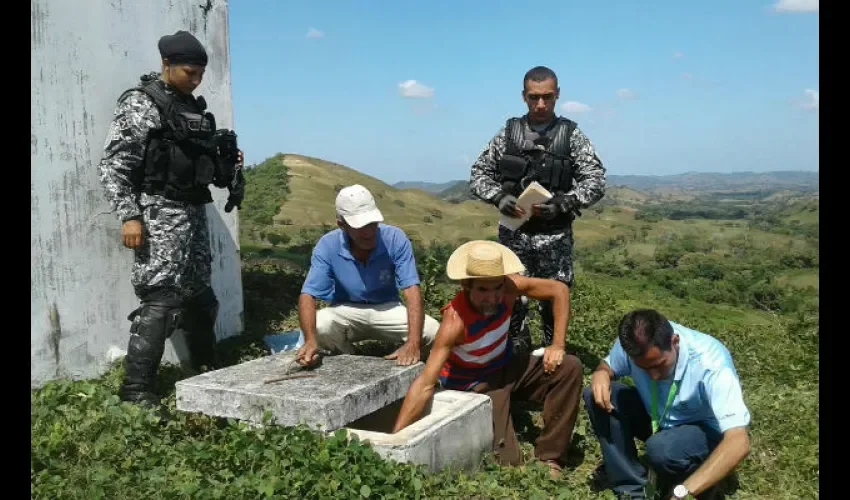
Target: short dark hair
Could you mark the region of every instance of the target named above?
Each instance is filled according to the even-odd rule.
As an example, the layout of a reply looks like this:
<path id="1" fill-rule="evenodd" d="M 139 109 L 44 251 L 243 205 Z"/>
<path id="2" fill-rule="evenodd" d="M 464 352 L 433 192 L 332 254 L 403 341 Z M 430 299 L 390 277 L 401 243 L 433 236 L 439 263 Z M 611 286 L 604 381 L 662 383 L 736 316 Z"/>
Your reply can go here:
<path id="1" fill-rule="evenodd" d="M 622 347 L 629 356 L 636 357 L 644 355 L 651 347 L 656 346 L 662 351 L 670 351 L 672 344 L 673 327 L 661 313 L 653 309 L 639 309 L 628 313 L 621 319 L 618 328 L 618 336 Z"/>
<path id="2" fill-rule="evenodd" d="M 554 79 L 556 86 L 558 85 L 558 78 L 554 71 L 547 67 L 543 66 L 537 66 L 526 72 L 523 81 L 523 88 L 525 90 L 526 82 L 531 81 L 540 82 L 549 79 Z"/>

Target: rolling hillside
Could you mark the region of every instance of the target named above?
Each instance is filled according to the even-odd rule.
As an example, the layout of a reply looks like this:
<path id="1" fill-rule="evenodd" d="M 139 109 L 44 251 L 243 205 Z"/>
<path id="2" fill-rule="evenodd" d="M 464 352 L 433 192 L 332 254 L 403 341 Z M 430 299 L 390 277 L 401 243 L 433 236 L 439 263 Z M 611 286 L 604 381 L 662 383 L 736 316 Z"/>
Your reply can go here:
<path id="1" fill-rule="evenodd" d="M 777 193 L 818 194 L 819 180 L 818 172 L 802 171 L 776 171 L 770 172 L 714 173 L 710 172 L 693 172 L 681 174 L 660 176 L 644 175 L 609 175 L 607 181 L 609 188 L 622 187 L 664 201 L 692 201 L 698 194 L 715 193 L 732 193 L 751 192 L 761 194 L 766 197 Z M 444 183 L 410 182 L 404 183 L 431 192 L 438 192 L 440 198 L 455 202 L 471 199 L 467 186 L 468 179 Z"/>
<path id="2" fill-rule="evenodd" d="M 495 236 L 499 213 L 494 207 L 474 201 L 457 204 L 451 204 L 419 189 L 398 189 L 377 179 L 338 164 L 294 154 L 281 154 L 267 160 L 255 168 L 258 172 L 272 167 L 274 162 L 283 162 L 288 182 L 288 195 L 279 194 L 277 200 L 283 199 L 278 213 L 274 215 L 272 228 L 263 227 L 259 224 L 247 224 L 242 233 L 243 240 L 258 242 L 261 238 L 260 233 L 276 232 L 286 234 L 287 238 L 308 240 L 317 233 L 336 226 L 334 204 L 337 192 L 346 185 L 362 184 L 373 193 L 387 223 L 401 227 L 412 237 L 427 243 L 435 239 L 452 242 Z M 246 201 L 251 195 L 250 190 L 246 195 Z"/>

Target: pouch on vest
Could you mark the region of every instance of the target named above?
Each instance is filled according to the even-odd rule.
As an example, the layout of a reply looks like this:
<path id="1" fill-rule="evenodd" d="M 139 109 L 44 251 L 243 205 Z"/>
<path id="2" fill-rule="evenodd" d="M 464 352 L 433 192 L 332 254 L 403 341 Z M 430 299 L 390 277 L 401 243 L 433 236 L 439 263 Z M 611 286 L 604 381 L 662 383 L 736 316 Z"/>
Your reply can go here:
<path id="1" fill-rule="evenodd" d="M 568 192 L 572 187 L 572 182 L 573 178 L 572 173 L 572 164 L 569 160 L 557 159 L 553 163 L 552 175 L 551 180 L 551 185 L 557 190 Z"/>
<path id="2" fill-rule="evenodd" d="M 499 163 L 499 169 L 501 180 L 508 181 L 518 182 L 525 176 L 529 163 L 527 159 L 517 156 L 505 154 L 502 157 Z"/>
<path id="3" fill-rule="evenodd" d="M 227 129 L 220 129 L 215 132 L 213 142 L 218 152 L 213 182 L 217 187 L 222 188 L 229 186 L 233 183 L 236 172 L 236 164 L 238 161 L 238 146 L 235 132 Z"/>

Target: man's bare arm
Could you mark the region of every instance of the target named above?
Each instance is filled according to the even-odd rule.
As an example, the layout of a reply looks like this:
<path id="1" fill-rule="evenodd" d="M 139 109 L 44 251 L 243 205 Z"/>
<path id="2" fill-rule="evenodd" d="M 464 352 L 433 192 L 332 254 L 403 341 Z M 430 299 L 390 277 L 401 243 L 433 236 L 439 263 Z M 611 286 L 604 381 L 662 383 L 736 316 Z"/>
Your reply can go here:
<path id="1" fill-rule="evenodd" d="M 434 343 L 422 373 L 413 381 L 406 395 L 392 432 L 395 433 L 403 429 L 419 418 L 426 404 L 433 395 L 440 371 L 448 358 L 453 347 L 461 340 L 463 333 L 463 322 L 453 309 L 448 309 L 436 335 Z"/>
<path id="2" fill-rule="evenodd" d="M 318 360 L 316 353 L 317 348 L 316 313 L 316 300 L 311 294 L 303 293 L 299 296 L 298 307 L 299 322 L 304 338 L 304 343 L 296 353 L 296 361 L 303 366 L 307 366 L 312 364 Z"/>
<path id="3" fill-rule="evenodd" d="M 403 290 L 403 294 L 405 298 L 408 317 L 408 343 L 418 348 L 420 347 L 422 334 L 424 325 L 424 319 L 421 289 L 419 285 L 413 285 Z"/>
<path id="4" fill-rule="evenodd" d="M 303 293 L 299 295 L 298 307 L 298 311 L 300 327 L 304 335 L 305 343 L 311 342 L 316 343 L 316 299 L 310 294 Z"/>
<path id="5" fill-rule="evenodd" d="M 520 294 L 538 300 L 552 300 L 554 320 L 553 346 L 565 348 L 567 327 L 570 313 L 570 297 L 569 288 L 562 282 L 556 280 L 526 277 L 519 274 L 508 276 L 508 293 L 513 289 Z"/>
<path id="6" fill-rule="evenodd" d="M 735 427 L 725 432 L 721 441 L 708 458 L 694 473 L 683 482 L 691 495 L 698 495 L 717 483 L 731 473 L 750 453 L 750 444 L 746 427 Z"/>

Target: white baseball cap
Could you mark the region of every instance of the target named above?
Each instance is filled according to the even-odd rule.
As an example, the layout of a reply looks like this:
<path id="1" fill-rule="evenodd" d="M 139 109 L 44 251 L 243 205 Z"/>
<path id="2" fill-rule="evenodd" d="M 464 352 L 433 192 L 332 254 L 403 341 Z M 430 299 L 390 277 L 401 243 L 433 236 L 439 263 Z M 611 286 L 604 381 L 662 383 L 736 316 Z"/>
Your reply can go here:
<path id="1" fill-rule="evenodd" d="M 360 228 L 368 224 L 375 222 L 381 222 L 384 220 L 382 214 L 377 207 L 374 198 L 367 188 L 361 185 L 355 184 L 341 189 L 336 198 L 336 212 L 338 216 L 342 218 L 353 228 Z"/>

